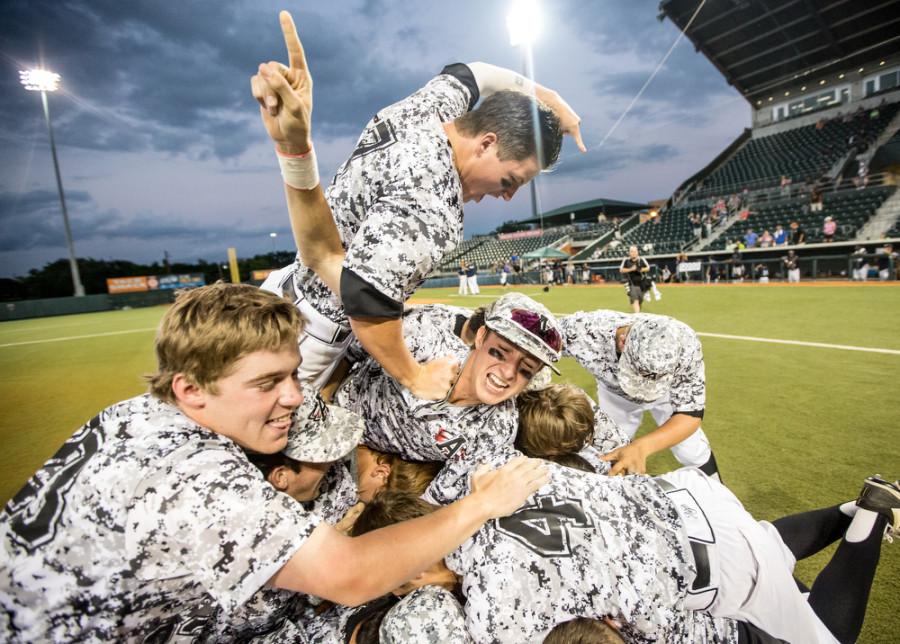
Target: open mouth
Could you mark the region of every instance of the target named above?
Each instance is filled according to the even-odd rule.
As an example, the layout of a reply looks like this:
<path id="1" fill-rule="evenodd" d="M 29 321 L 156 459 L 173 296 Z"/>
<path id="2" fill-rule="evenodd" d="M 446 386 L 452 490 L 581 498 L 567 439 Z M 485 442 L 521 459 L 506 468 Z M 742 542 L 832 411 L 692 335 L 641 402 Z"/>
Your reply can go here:
<path id="1" fill-rule="evenodd" d="M 266 424 L 278 430 L 285 430 L 289 428 L 293 417 L 293 412 L 288 412 L 286 414 L 266 420 Z"/>
<path id="2" fill-rule="evenodd" d="M 493 388 L 502 391 L 508 389 L 510 385 L 503 380 L 492 373 L 488 373 L 486 377 L 487 383 Z"/>

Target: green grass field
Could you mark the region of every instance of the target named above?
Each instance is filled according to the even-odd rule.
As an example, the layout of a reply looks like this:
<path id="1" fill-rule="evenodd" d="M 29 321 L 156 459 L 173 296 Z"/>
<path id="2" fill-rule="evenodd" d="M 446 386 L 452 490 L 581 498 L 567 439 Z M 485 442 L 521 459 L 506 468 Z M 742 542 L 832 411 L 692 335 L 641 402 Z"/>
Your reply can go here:
<path id="1" fill-rule="evenodd" d="M 725 481 L 757 518 L 769 519 L 854 498 L 865 476 L 877 472 L 894 479 L 900 475 L 900 355 L 707 337 L 702 337 L 707 370 L 708 398 L 704 428 L 712 442 Z M 145 390 L 141 376 L 154 370 L 152 345 L 154 329 L 165 308 L 154 308 L 0 323 L 0 403 L 4 412 L 0 422 L 0 498 L 4 503 L 79 425 L 105 406 Z M 663 286 L 664 300 L 650 304 L 646 310 L 676 316 L 699 332 L 900 350 L 900 286 L 858 285 Z M 884 544 L 861 642 L 895 642 L 900 631 L 900 543 Z M 622 287 L 559 287 L 546 294 L 533 287 L 521 287 L 557 313 L 603 308 L 628 309 Z M 487 288 L 480 297 L 457 297 L 454 289 L 421 290 L 415 300 L 478 306 L 501 294 L 499 288 Z M 593 379 L 571 361 L 566 359 L 561 377 L 593 393 Z M 831 550 L 798 564 L 798 576 L 809 584 L 831 555 Z M 668 453 L 652 457 L 649 469 L 659 473 L 678 466 Z"/>

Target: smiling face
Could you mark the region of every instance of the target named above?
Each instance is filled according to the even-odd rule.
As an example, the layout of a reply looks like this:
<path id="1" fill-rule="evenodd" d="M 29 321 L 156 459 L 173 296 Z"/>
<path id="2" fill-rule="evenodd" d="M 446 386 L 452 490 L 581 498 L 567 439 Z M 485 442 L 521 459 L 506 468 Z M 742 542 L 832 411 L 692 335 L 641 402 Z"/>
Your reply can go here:
<path id="1" fill-rule="evenodd" d="M 454 393 L 460 397 L 456 404 L 499 404 L 521 393 L 533 377 L 544 365 L 537 359 L 483 326 L 476 335 L 475 347 L 465 365 Z"/>
<path id="2" fill-rule="evenodd" d="M 486 196 L 510 200 L 519 188 L 535 177 L 539 171 L 537 159 L 533 156 L 523 161 L 503 160 L 499 158 L 496 135 L 488 133 L 481 136 L 472 154 L 459 170 L 463 191 L 463 201 L 479 202 Z"/>
<path id="3" fill-rule="evenodd" d="M 285 448 L 294 410 L 302 403 L 303 397 L 297 381 L 296 371 L 300 363 L 299 351 L 295 343 L 277 352 L 259 351 L 248 354 L 236 362 L 228 374 L 215 382 L 212 391 L 198 389 L 179 397 L 179 407 L 195 422 L 233 440 L 240 446 L 257 452 L 269 454 Z"/>

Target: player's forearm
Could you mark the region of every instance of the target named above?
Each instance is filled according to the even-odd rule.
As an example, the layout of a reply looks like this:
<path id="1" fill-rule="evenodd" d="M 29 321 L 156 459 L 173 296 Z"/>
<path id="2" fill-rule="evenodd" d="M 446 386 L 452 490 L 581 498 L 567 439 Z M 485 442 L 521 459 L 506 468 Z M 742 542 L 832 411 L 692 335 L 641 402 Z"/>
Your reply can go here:
<path id="1" fill-rule="evenodd" d="M 475 493 L 430 514 L 376 530 L 355 538 L 345 537 L 329 526 L 319 526 L 300 550 L 270 581 L 271 585 L 299 592 L 310 593 L 341 604 L 355 606 L 392 591 L 455 549 L 478 530 L 492 515 Z M 304 561 L 303 550 L 311 545 L 315 549 L 316 561 Z M 323 570 L 328 564 L 322 562 L 340 562 Z"/>
<path id="2" fill-rule="evenodd" d="M 402 323 L 401 319 L 379 318 L 354 318 L 350 317 L 351 328 L 365 350 L 384 368 L 386 372 L 407 388 L 411 388 L 421 367 L 409 350 L 404 341 L 402 331 Z"/>
<path id="3" fill-rule="evenodd" d="M 310 190 L 301 190 L 285 185 L 285 190 L 292 232 L 303 263 L 314 271 L 332 292 L 340 298 L 340 284 L 341 268 L 345 253 L 330 207 L 324 196 L 321 184 Z"/>
<path id="4" fill-rule="evenodd" d="M 511 70 L 482 62 L 474 62 L 467 65 L 472 73 L 482 98 L 489 96 L 494 93 L 506 90 L 516 90 L 528 93 L 534 93 L 538 87 L 534 82 Z"/>
<path id="5" fill-rule="evenodd" d="M 639 444 L 647 455 L 668 449 L 684 440 L 693 434 L 701 425 L 701 419 L 689 415 L 676 413 L 667 421 L 651 432 L 634 441 L 635 444 Z"/>

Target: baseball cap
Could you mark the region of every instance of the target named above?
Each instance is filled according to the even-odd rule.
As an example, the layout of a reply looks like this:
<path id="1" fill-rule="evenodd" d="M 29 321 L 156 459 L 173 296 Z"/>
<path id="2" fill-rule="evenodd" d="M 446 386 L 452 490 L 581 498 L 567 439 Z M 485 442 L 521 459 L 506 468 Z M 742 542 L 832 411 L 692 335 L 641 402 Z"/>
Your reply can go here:
<path id="1" fill-rule="evenodd" d="M 485 326 L 551 368 L 556 374 L 560 373 L 554 364 L 559 360 L 563 344 L 561 329 L 559 323 L 546 307 L 532 299 L 519 293 L 507 293 L 488 306 L 485 316 Z"/>
<path id="2" fill-rule="evenodd" d="M 643 315 L 636 318 L 629 331 L 619 360 L 617 375 L 620 387 L 627 396 L 644 401 L 651 401 L 659 399 L 667 392 L 684 345 L 684 340 L 675 320 L 664 316 Z"/>
<path id="3" fill-rule="evenodd" d="M 364 428 L 364 422 L 360 416 L 346 409 L 326 404 L 316 391 L 307 385 L 302 385 L 304 401 L 296 412 L 296 418 L 288 435 L 288 443 L 282 453 L 294 460 L 315 463 L 326 463 L 341 459 L 353 450 L 360 442 Z"/>

